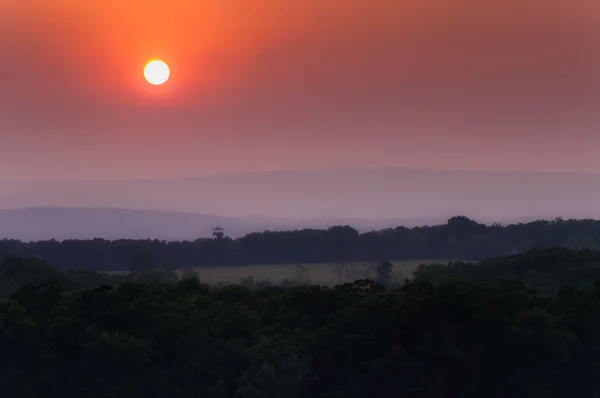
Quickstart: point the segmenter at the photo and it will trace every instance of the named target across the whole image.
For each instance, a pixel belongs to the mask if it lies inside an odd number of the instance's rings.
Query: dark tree
[[[392,263],[388,261],[383,261],[377,266],[376,273],[377,277],[376,278],[376,282],[381,284],[385,286],[390,286],[393,273],[393,267],[394,267]]]

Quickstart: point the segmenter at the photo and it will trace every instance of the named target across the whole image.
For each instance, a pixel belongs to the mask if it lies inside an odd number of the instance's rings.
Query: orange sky
[[[113,178],[191,175],[252,170],[345,167],[376,165],[481,169],[552,169],[600,172],[600,159],[597,155],[600,95],[600,42],[598,34],[600,7],[591,0],[448,1],[444,0],[122,0],[3,0],[0,4],[0,145],[0,179]],[[151,87],[141,78],[145,60],[157,57],[170,63],[172,78],[165,86]]]

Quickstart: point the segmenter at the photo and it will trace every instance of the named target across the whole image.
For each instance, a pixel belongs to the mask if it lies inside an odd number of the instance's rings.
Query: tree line
[[[542,250],[534,249],[527,252],[509,256],[488,259],[477,262],[451,261],[445,263],[421,264],[410,274],[405,274],[394,266],[394,262],[385,260],[374,264],[369,273],[357,272],[349,274],[347,278],[338,278],[338,284],[363,279],[370,279],[387,288],[396,288],[408,279],[420,280],[436,284],[457,280],[491,283],[507,280],[517,281],[527,287],[546,294],[557,293],[564,285],[586,292],[592,291],[596,280],[600,280],[600,251],[583,250],[575,251],[565,248],[551,248]],[[201,279],[195,269],[185,269],[178,272],[174,270],[145,268],[141,266],[136,272],[112,274],[80,269],[66,270],[53,267],[38,258],[22,258],[15,256],[6,256],[0,263],[0,297],[8,297],[25,285],[36,285],[56,280],[66,291],[74,291],[90,289],[103,285],[108,285],[115,288],[126,282],[169,284],[177,283],[182,279]],[[311,265],[299,265],[291,268],[288,276],[275,284],[267,275],[262,279],[256,279],[252,275],[240,276],[239,280],[231,280],[230,283],[242,285],[251,289],[267,287],[281,287],[288,288],[300,285],[321,284],[311,278]],[[339,269],[332,267],[332,272]]]
[[[536,248],[564,247],[576,250],[586,249],[595,250],[600,249],[600,220],[565,220],[559,219],[509,225],[485,225],[461,216],[450,218],[445,225],[408,228],[400,227],[362,233],[348,226],[335,226],[325,230],[308,229],[291,231],[252,233],[236,239],[226,237],[204,238],[193,241],[170,242],[155,240],[130,240],[126,239],[111,241],[105,239],[25,242],[8,239],[0,240],[0,256],[10,254],[22,257],[39,257],[51,265],[65,269],[83,269],[103,271],[127,270],[142,262],[145,267],[162,268],[179,268],[224,265],[281,264],[325,262],[367,261],[415,259],[474,260],[503,256]]]
[[[479,262],[471,262],[455,261],[447,263],[420,265],[413,273],[413,278],[437,284],[454,280],[465,280],[489,283],[493,283],[503,280],[517,281],[528,287],[540,292],[552,294],[558,292],[564,285],[580,290],[589,292],[593,290],[595,281],[600,279],[600,252],[586,249],[575,252],[566,248],[551,248],[543,250],[533,250],[513,256],[487,259]]]

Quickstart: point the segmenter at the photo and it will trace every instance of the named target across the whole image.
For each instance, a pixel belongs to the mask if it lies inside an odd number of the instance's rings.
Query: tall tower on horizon
[[[216,227],[212,229],[212,236],[217,239],[222,239],[224,236],[224,229],[220,227],[219,221],[217,218],[217,225]]]

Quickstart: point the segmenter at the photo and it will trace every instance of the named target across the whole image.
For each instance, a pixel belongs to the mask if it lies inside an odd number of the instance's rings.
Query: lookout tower
[[[219,226],[216,227],[212,229],[212,234],[214,238],[218,239],[222,239],[224,236],[224,229]]]

